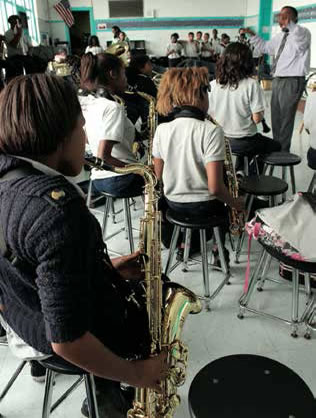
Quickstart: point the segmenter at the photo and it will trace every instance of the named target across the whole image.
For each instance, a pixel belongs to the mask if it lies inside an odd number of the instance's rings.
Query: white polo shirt
[[[103,48],[99,46],[87,46],[86,50],[85,51],[86,54],[90,52],[91,53],[94,55],[96,55],[103,52]]]
[[[184,46],[184,54],[186,57],[193,58],[197,58],[200,52],[199,47],[199,45],[197,41],[189,42],[190,41],[185,41]]]
[[[14,39],[14,38],[16,34],[16,29],[12,30],[13,29],[9,29],[9,30],[5,32],[5,39],[7,47],[7,52],[8,58],[18,55],[26,55],[29,48],[29,42],[27,37],[25,33],[23,31],[21,37],[18,43],[15,47],[8,44]]]
[[[204,121],[192,118],[178,118],[171,122],[160,124],[157,129],[154,137],[153,146],[153,156],[164,160],[163,179],[165,196],[171,201],[181,203],[195,202],[212,200],[216,197],[211,195],[208,189],[208,182],[206,168],[206,164],[213,161],[223,161],[225,158],[225,146],[224,137],[222,129],[208,120]]]
[[[132,147],[135,137],[135,128],[131,121],[126,116],[124,107],[118,103],[104,98],[97,98],[92,95],[86,96],[79,96],[79,99],[83,113],[86,122],[85,127],[86,132],[91,151],[96,157],[100,141],[105,140],[110,140],[118,143],[113,146],[111,156],[125,163],[136,163],[137,161],[132,151]],[[92,170],[92,179],[101,179],[116,176],[121,174],[114,173],[109,171]]]
[[[211,49],[215,52],[210,42],[203,42],[202,48],[201,51],[201,56],[207,58],[208,58],[212,56],[212,52],[208,51]],[[207,48],[209,50],[203,50],[203,46]]]
[[[231,88],[227,86],[222,86],[214,80],[210,83],[211,87],[211,91],[209,94],[209,103],[210,101],[209,111],[210,115],[222,126],[226,137],[233,138],[241,138],[246,136],[251,137],[257,133],[257,127],[252,118],[252,114],[264,111],[264,98],[262,89],[257,80],[251,78],[247,78],[240,81],[237,89]]]
[[[179,42],[173,43],[172,42],[167,45],[167,53],[173,50],[175,52],[169,55],[168,56],[169,59],[177,59],[181,57],[181,52],[182,54],[183,47]]]

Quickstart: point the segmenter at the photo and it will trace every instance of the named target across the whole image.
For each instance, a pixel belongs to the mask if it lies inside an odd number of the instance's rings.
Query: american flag
[[[73,26],[75,22],[74,21],[74,17],[71,11],[71,9],[70,4],[68,0],[60,0],[55,6],[54,4],[54,8],[61,17],[63,20],[67,25],[69,27]]]

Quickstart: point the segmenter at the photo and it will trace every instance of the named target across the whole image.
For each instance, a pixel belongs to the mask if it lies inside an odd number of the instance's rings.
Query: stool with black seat
[[[84,381],[85,383],[89,414],[89,418],[99,418],[94,379],[93,375],[76,366],[71,364],[60,358],[53,356],[45,360],[40,361],[41,365],[47,369],[42,414],[42,418],[48,418],[53,411]],[[57,373],[59,374],[75,376],[80,376],[67,391],[52,405],[52,399],[54,378]]]
[[[311,285],[310,274],[316,273],[316,263],[310,262],[299,261],[285,255],[273,247],[266,244],[259,239],[258,241],[262,248],[262,252],[249,282],[248,289],[241,297],[239,301],[239,311],[238,318],[243,320],[245,311],[249,311],[256,314],[283,322],[291,326],[292,329],[291,336],[295,338],[298,336],[298,329],[301,324],[306,323],[315,302],[313,293],[311,290]],[[286,319],[249,307],[250,299],[257,284],[259,285],[258,290],[262,290],[263,284],[266,280],[270,280],[281,284],[280,280],[266,279],[272,259],[277,260],[292,268],[292,310],[291,319]],[[304,284],[306,296],[306,306],[300,318],[299,316],[299,293],[300,289],[299,276],[301,272],[304,276]]]
[[[118,197],[112,194],[105,192],[101,193],[106,197],[106,201],[104,209],[103,219],[102,226],[102,232],[104,240],[108,239],[120,232],[120,231],[113,234],[109,237],[106,236],[107,223],[111,208],[113,209],[114,199],[122,199],[123,203],[124,219],[125,227],[123,228],[126,233],[126,237],[129,241],[130,250],[133,254],[135,246],[134,245],[132,224],[130,206],[130,199],[138,197],[143,195],[135,194],[126,195]]]
[[[131,252],[134,252],[134,243],[133,239],[131,217],[130,208],[133,204],[135,209],[135,203],[134,198],[140,196],[139,194],[135,195],[122,196],[118,197],[109,193],[105,192],[101,192],[100,195],[106,198],[103,214],[102,231],[104,240],[109,239],[121,232],[123,230],[125,231],[126,237],[129,241],[130,249]],[[108,218],[111,212],[112,217],[112,221],[115,225],[116,221],[115,216],[123,210],[115,211],[114,202],[117,199],[122,199],[123,201],[124,222],[125,226],[120,230],[114,233],[110,237],[106,237],[106,230]],[[87,196],[87,205],[89,209],[91,205],[92,192],[92,188],[93,180],[90,178]],[[131,199],[132,204],[130,202]]]
[[[302,378],[288,367],[276,361],[266,357],[248,354],[237,354],[220,358],[210,363],[197,373],[191,384],[189,392],[189,408],[191,418],[310,418],[315,417],[315,400],[312,392]]]
[[[200,240],[202,260],[204,291],[204,300],[206,310],[210,310],[210,301],[213,300],[224,286],[224,285],[229,284],[230,273],[224,254],[224,247],[220,235],[220,228],[224,226],[227,221],[225,216],[212,216],[203,218],[199,217],[188,217],[169,209],[166,214],[167,219],[174,227],[167,261],[165,269],[165,274],[168,275],[179,263],[174,266],[172,265],[180,231],[182,228],[186,235],[186,240],[184,257],[187,261],[190,244],[190,239],[192,230],[198,230],[200,235]],[[221,283],[212,294],[210,294],[207,247],[206,240],[206,229],[213,229],[216,242],[217,243],[222,270],[225,276]]]
[[[284,152],[274,152],[267,155],[262,159],[265,165],[264,174],[269,166],[270,167],[269,174],[271,177],[274,173],[275,167],[282,167],[282,180],[286,181],[287,175],[287,169],[289,169],[291,182],[292,192],[294,195],[296,192],[296,184],[295,179],[294,166],[295,166],[301,163],[301,158],[297,155],[292,153]],[[286,199],[285,192],[283,196],[283,201],[287,200]]]
[[[269,206],[271,207],[275,206],[275,198],[280,195],[287,191],[289,185],[284,181],[278,178],[271,176],[259,175],[261,176],[252,176],[243,178],[239,184],[239,188],[240,192],[246,194],[249,200],[248,201],[245,218],[245,222],[248,222],[255,197],[262,196],[266,196],[269,200]],[[236,249],[235,257],[235,261],[238,265],[246,231],[239,237]]]

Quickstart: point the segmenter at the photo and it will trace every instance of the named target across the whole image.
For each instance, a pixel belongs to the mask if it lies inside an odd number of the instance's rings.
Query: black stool
[[[122,196],[118,197],[109,193],[104,192],[102,193],[106,198],[106,203],[104,209],[103,219],[102,226],[102,232],[104,240],[109,239],[121,231],[115,233],[110,237],[106,237],[106,233],[107,223],[111,208],[113,214],[113,205],[114,199],[122,199],[123,201],[124,218],[125,226],[122,230],[124,229],[126,233],[126,238],[129,240],[130,250],[132,254],[134,251],[134,245],[132,225],[130,207],[130,200],[141,195],[130,195]]]
[[[271,176],[259,175],[261,176],[252,176],[243,178],[239,186],[240,191],[247,194],[249,196],[249,201],[247,207],[245,219],[248,223],[253,203],[255,197],[260,196],[267,196],[269,199],[269,206],[271,207],[275,206],[275,197],[282,194],[288,190],[288,184],[284,181],[275,177]],[[246,231],[239,237],[236,250],[235,261],[238,265]]]
[[[249,176],[249,159],[253,160],[253,163],[255,167],[255,174],[259,175],[259,170],[258,166],[257,157],[255,156],[250,156],[241,152],[233,152],[232,150],[232,155],[236,157],[240,157],[244,159],[244,172],[246,176]]]
[[[298,336],[297,332],[300,324],[305,323],[313,307],[314,301],[314,297],[311,288],[310,278],[309,275],[316,272],[316,263],[298,261],[282,254],[274,248],[269,246],[258,240],[263,248],[261,255],[250,280],[247,292],[240,297],[239,304],[239,311],[238,318],[243,319],[246,310],[268,318],[284,322],[289,325],[291,325],[292,331],[291,335],[294,337]],[[292,274],[292,311],[291,320],[286,319],[261,311],[255,309],[248,306],[252,294],[257,283],[259,282],[258,290],[262,290],[264,282],[270,266],[272,258],[274,258],[286,264],[293,269]],[[299,316],[299,274],[300,272],[304,274],[305,281],[306,303],[306,307],[300,319]],[[268,279],[280,283],[280,281]],[[309,338],[307,333],[305,338]]]
[[[288,167],[290,171],[291,184],[292,188],[292,193],[295,194],[296,192],[296,186],[295,179],[294,166],[301,163],[301,159],[298,155],[286,152],[274,152],[264,157],[263,161],[265,164],[264,174],[266,171],[269,165],[270,167],[269,175],[273,175],[275,167],[278,166],[282,167],[282,179],[286,182],[287,172]],[[287,200],[286,199],[285,192],[283,196],[283,201]]]
[[[42,418],[48,418],[53,411],[84,381],[85,383],[89,414],[89,418],[99,418],[95,387],[93,375],[69,363],[62,359],[56,359],[56,357],[51,357],[45,360],[39,362],[47,369],[46,376],[45,389],[42,413]],[[57,373],[67,375],[79,376],[75,383],[52,405],[53,384],[55,375]]]
[[[208,364],[194,378],[189,391],[189,406],[191,418],[310,418],[315,417],[315,402],[313,394],[302,378],[289,368],[274,360],[256,355],[240,354],[220,358]]]
[[[166,214],[166,216],[169,222],[174,225],[174,229],[171,241],[169,253],[165,269],[165,274],[168,275],[173,270],[172,265],[179,235],[181,229],[184,229],[186,236],[184,259],[187,260],[190,246],[190,241],[191,233],[193,229],[199,230],[202,260],[204,289],[204,298],[206,310],[210,310],[210,301],[216,297],[225,284],[228,284],[230,275],[224,254],[224,249],[220,234],[220,227],[224,225],[227,222],[225,217],[214,216],[203,219],[183,216],[169,209]],[[225,275],[224,279],[212,294],[210,295],[208,263],[206,240],[206,230],[211,228],[213,228],[216,241],[218,248],[222,269]]]

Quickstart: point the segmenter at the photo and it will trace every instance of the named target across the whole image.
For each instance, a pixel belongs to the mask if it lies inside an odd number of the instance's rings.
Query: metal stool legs
[[[191,229],[186,229],[185,237],[185,241],[184,254],[182,271],[185,272],[189,271],[188,270],[188,261],[191,244],[191,237],[192,233]]]
[[[170,246],[169,253],[165,269],[165,274],[167,275],[177,266],[174,266],[172,265],[175,252],[179,235],[180,231],[181,228],[179,226],[175,226],[173,232],[171,241]]]
[[[130,210],[129,199],[123,199],[124,209],[125,220],[126,226],[126,231],[129,242],[131,254],[132,253],[134,252],[134,245],[132,229],[131,214]]]
[[[0,402],[2,401],[20,374],[27,363],[27,361],[22,361],[17,368],[7,384],[0,395]]]
[[[209,281],[208,260],[207,252],[206,239],[206,231],[207,230],[204,229],[200,230],[200,240],[201,250],[202,260],[203,276],[205,308],[208,312],[210,309],[210,292]]]
[[[124,198],[123,201],[124,218],[125,226],[124,231],[125,229],[126,238],[129,240],[130,250],[132,254],[134,251],[134,244],[132,228],[131,215],[129,202],[129,198]],[[106,237],[106,233],[108,218],[111,210],[112,211],[113,223],[115,223],[115,214],[114,207],[113,198],[107,197],[105,205],[103,217],[102,228],[103,239],[105,240],[108,238],[112,237],[118,233],[118,231],[109,237]]]
[[[292,193],[295,194],[296,192],[296,186],[295,177],[294,166],[282,166],[282,180],[287,181],[287,168],[289,168],[290,174],[291,183]],[[273,175],[275,167],[275,166],[270,165],[269,175],[271,176]],[[283,203],[286,199],[286,191],[282,196],[282,201]],[[264,171],[265,172],[268,166],[266,164]],[[316,181],[316,176],[315,179]]]
[[[236,245],[235,262],[237,264],[239,264],[239,260],[241,253],[245,237],[246,233],[244,230],[243,232],[238,238],[237,247]],[[254,195],[249,196],[249,200],[246,211],[245,222],[247,222],[249,221],[250,213],[253,203],[254,199]]]
[[[55,374],[52,370],[47,369],[46,374],[45,388],[43,404],[42,413],[42,418],[49,418],[50,414],[51,407],[52,401],[53,385]]]
[[[224,254],[224,248],[221,240],[219,227],[214,227],[214,236],[218,246],[219,255],[223,272],[225,276],[222,281],[212,294],[210,294],[209,272],[208,263],[208,257],[206,235],[206,229],[200,229],[200,241],[202,261],[204,296],[200,299],[204,299],[205,310],[210,310],[210,301],[215,298],[223,287],[227,284],[229,284],[229,280],[230,276],[229,271]],[[165,269],[165,274],[168,275],[181,263],[177,262],[174,266],[173,261],[175,252],[181,227],[176,225],[174,229],[171,241],[169,253]],[[187,265],[189,250],[189,246],[192,232],[190,228],[186,228],[186,240],[184,255],[184,265]]]
[[[99,418],[98,408],[97,403],[95,387],[94,379],[92,374],[89,374],[84,376],[85,385],[89,411],[89,414],[90,418]]]
[[[285,323],[291,326],[291,336],[295,338],[298,336],[298,331],[299,325],[305,322],[307,324],[310,318],[310,315],[314,300],[310,287],[310,283],[307,284],[307,279],[309,283],[309,276],[307,273],[308,279],[305,276],[305,292],[307,297],[306,302],[306,306],[303,314],[299,317],[299,269],[293,269],[292,276],[292,296],[291,319],[286,319],[264,312],[260,311],[248,306],[251,297],[257,283],[259,282],[258,290],[261,290],[271,263],[271,256],[263,249],[260,257],[249,283],[248,289],[241,297],[239,301],[239,309],[238,318],[243,319],[246,310],[253,313],[263,316],[267,318],[274,319]],[[260,276],[261,270],[262,272],[261,279]],[[309,334],[308,330],[305,334]],[[307,335],[306,338],[310,338]]]
[[[49,418],[51,413],[82,383],[83,379],[85,381],[87,400],[88,404],[89,416],[91,418],[99,418],[95,387],[93,375],[89,374],[79,377],[65,393],[52,405],[53,385],[55,376],[55,372],[47,368],[46,376],[45,389],[43,405],[42,414],[42,418]]]

